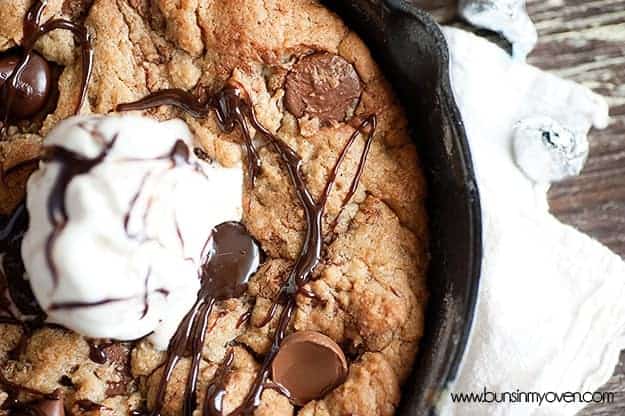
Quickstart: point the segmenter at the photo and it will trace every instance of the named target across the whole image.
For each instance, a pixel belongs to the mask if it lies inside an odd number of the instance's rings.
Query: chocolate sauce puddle
[[[49,95],[49,91],[39,91],[33,87],[35,82],[40,82],[42,77],[50,80],[50,68],[46,61],[33,51],[35,44],[42,36],[57,29],[70,31],[78,43],[81,50],[81,80],[79,97],[74,113],[78,113],[86,98],[89,81],[92,73],[94,55],[91,36],[83,24],[77,24],[65,19],[57,18],[41,23],[42,14],[47,5],[47,0],[37,0],[28,11],[23,22],[22,56],[14,63],[13,70],[0,87],[0,139],[4,136],[8,127],[9,121],[16,109],[14,105],[18,102],[23,106],[17,112],[28,114],[39,111],[44,108],[45,94]],[[24,76],[31,71],[28,77]],[[31,106],[35,108],[27,108]]]
[[[249,392],[241,405],[229,415],[251,415],[260,403],[263,391],[267,386],[272,363],[285,337],[296,306],[296,295],[311,279],[322,258],[323,238],[323,217],[327,201],[347,152],[360,134],[366,131],[367,137],[357,170],[344,201],[344,206],[354,194],[363,171],[376,126],[376,117],[372,115],[366,118],[351,136],[336,162],[321,196],[316,201],[307,186],[301,169],[303,161],[292,148],[269,132],[257,119],[249,96],[240,84],[230,81],[217,95],[201,101],[183,90],[166,90],[154,93],[137,102],[118,106],[117,111],[143,110],[162,105],[173,105],[196,117],[204,117],[214,110],[221,129],[225,132],[232,132],[237,125],[241,129],[247,153],[249,175],[252,185],[260,167],[260,160],[251,135],[251,127],[266,140],[274,151],[278,154],[303,207],[306,221],[306,231],[302,248],[293,268],[281,288],[266,321],[270,321],[281,304],[282,309],[270,349],[266,356]],[[166,388],[176,364],[191,345],[192,365],[185,392],[183,410],[184,416],[190,416],[195,408],[198,371],[207,320],[215,301],[240,295],[245,291],[238,285],[237,280],[229,281],[221,280],[230,277],[225,274],[212,275],[209,268],[204,268],[202,275],[203,284],[196,303],[180,326],[169,347],[165,370],[160,383],[155,408],[150,415],[157,416],[161,414]],[[223,415],[223,401],[226,383],[221,379],[209,386],[203,408],[205,414],[219,416]],[[217,282],[231,288],[239,288],[238,293],[222,291],[211,282]],[[228,355],[222,373],[227,375],[232,357]]]
[[[162,409],[167,385],[177,364],[182,357],[191,355],[191,368],[186,386],[183,404],[183,414],[191,415],[196,407],[197,397],[197,386],[203,346],[208,327],[209,318],[216,301],[239,297],[245,293],[249,280],[260,264],[261,251],[257,244],[240,223],[228,222],[215,227],[211,236],[206,255],[207,259],[201,270],[201,286],[196,302],[183,320],[169,344],[167,360],[164,365],[163,375],[157,391],[155,410],[150,414],[159,415]]]

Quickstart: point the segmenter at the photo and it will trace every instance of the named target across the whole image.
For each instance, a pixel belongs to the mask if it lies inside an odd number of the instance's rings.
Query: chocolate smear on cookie
[[[247,153],[248,167],[252,184],[260,169],[260,161],[254,145],[251,128],[266,141],[272,150],[278,155],[304,210],[306,225],[304,244],[294,265],[282,286],[266,320],[270,321],[280,304],[282,308],[270,348],[265,357],[249,392],[240,406],[229,415],[252,415],[260,403],[264,389],[275,385],[269,379],[273,363],[280,350],[295,311],[297,295],[312,278],[322,259],[323,239],[323,220],[326,204],[343,161],[356,138],[362,134],[366,136],[364,151],[349,190],[355,189],[362,173],[376,126],[376,119],[374,115],[366,117],[347,142],[334,165],[321,196],[316,200],[308,188],[302,172],[302,159],[290,146],[275,136],[258,121],[250,97],[242,86],[234,81],[229,81],[219,93],[205,100],[200,100],[185,91],[175,89],[156,92],[137,102],[118,106],[117,111],[143,110],[162,105],[173,105],[196,117],[203,117],[215,110],[221,129],[229,133],[237,126],[241,129]],[[218,269],[210,266],[210,261],[221,256],[213,256],[203,269],[202,286],[196,303],[184,320],[170,343],[166,365],[159,387],[152,416],[160,416],[167,386],[176,364],[184,354],[188,354],[184,347],[191,344],[192,358],[191,373],[188,378],[184,399],[183,415],[190,416],[196,407],[196,394],[199,363],[208,317],[215,301],[225,299],[223,295],[239,296],[244,292],[235,293],[229,290],[224,293],[221,288],[239,287],[240,276],[223,274],[212,277],[209,271]],[[233,358],[228,358],[223,365],[216,382],[210,385],[206,395],[204,409],[206,414],[220,416],[223,412],[223,398],[226,394],[225,381]],[[337,385],[335,378],[321,391],[327,391]],[[234,279],[232,283],[224,284],[221,280],[229,277]],[[343,98],[351,94],[342,94],[339,102],[347,102]],[[222,282],[210,284],[206,282]]]
[[[66,30],[71,32],[78,43],[81,50],[81,57],[82,73],[79,97],[75,110],[77,114],[86,98],[88,84],[91,76],[93,64],[93,50],[91,37],[85,26],[62,18],[54,18],[42,24],[41,20],[43,12],[47,4],[47,0],[36,0],[28,11],[24,19],[23,26],[24,35],[19,50],[19,54],[10,54],[0,59],[0,137],[4,136],[10,121],[26,119],[38,113],[45,108],[50,96],[52,79],[50,66],[48,62],[34,51],[35,44],[44,35],[55,30]]]
[[[287,110],[298,118],[305,116],[318,119],[324,124],[343,121],[350,117],[359,101],[362,91],[360,79],[353,65],[340,56],[327,52],[318,52],[302,58],[296,63],[286,77],[284,102]]]

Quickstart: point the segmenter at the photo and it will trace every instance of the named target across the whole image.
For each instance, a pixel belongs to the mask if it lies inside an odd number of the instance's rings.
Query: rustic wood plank
[[[591,155],[582,176],[555,185],[550,193],[552,210],[564,221],[572,224],[601,241],[620,255],[625,255],[625,2],[621,0],[566,0],[564,8],[548,1],[532,0],[527,7],[539,30],[540,42],[535,52],[530,59],[531,63],[586,85],[607,97],[611,107],[611,123],[607,130],[592,132],[591,137]]]
[[[591,145],[590,156],[582,175],[553,186],[549,195],[552,212],[564,222],[571,224],[602,242],[621,256],[625,256],[625,0],[528,0],[527,8],[539,32],[539,42],[536,49],[529,57],[529,62],[537,66],[586,85],[607,98],[610,105],[611,123],[607,129],[600,131],[592,131],[590,137]],[[616,393],[614,403],[588,406],[579,416],[625,416],[625,352],[623,352],[615,374],[602,390]],[[433,12],[439,22],[453,23],[456,0],[413,0],[416,5]]]
[[[573,0],[559,1],[529,0],[528,10],[539,31],[539,43],[534,53],[530,56],[530,63],[586,85],[607,98],[610,105],[611,122],[607,130],[593,131],[590,136],[591,143],[590,156],[582,175],[554,186],[549,195],[552,211],[563,221],[571,224],[601,241],[621,256],[625,256],[625,0]],[[615,392],[614,403],[591,405],[581,412],[580,416],[613,416],[625,414],[625,351],[615,370],[615,374],[601,390]]]

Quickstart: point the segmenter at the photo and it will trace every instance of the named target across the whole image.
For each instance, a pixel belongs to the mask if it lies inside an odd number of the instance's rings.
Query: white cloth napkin
[[[608,380],[625,345],[625,264],[619,257],[590,237],[560,222],[549,213],[545,185],[536,185],[525,177],[514,162],[511,149],[511,133],[515,123],[528,116],[546,115],[578,133],[586,134],[591,126],[606,127],[608,120],[608,109],[604,100],[584,87],[546,73],[510,57],[494,44],[460,29],[444,28],[451,54],[451,74],[455,97],[460,108],[468,135],[480,191],[483,213],[484,260],[478,302],[473,329],[457,379],[442,395],[438,408],[441,416],[540,415],[574,415],[585,403],[524,403],[464,404],[453,403],[449,393],[512,392],[562,393],[595,391]]]

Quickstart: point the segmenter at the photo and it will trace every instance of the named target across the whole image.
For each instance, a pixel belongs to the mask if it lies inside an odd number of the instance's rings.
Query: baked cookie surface
[[[357,191],[344,210],[340,210],[366,142],[358,140],[350,150],[329,199],[324,220],[326,244],[322,262],[308,288],[313,297],[300,295],[289,332],[311,330],[327,335],[343,348],[349,362],[348,380],[321,399],[296,408],[278,391],[266,389],[255,415],[392,415],[399,401],[401,384],[410,372],[423,329],[426,288],[427,249],[426,186],[403,110],[363,42],[335,15],[316,2],[303,0],[236,0],[211,2],[196,0],[50,0],[43,18],[62,16],[85,23],[94,39],[94,71],[81,114],[109,114],[119,105],[166,88],[181,88],[200,96],[220,90],[229,79],[240,83],[248,92],[260,122],[301,156],[308,188],[317,198],[324,188],[337,158],[362,118],[373,113],[378,118],[373,144]],[[226,383],[225,414],[238,406],[249,390],[264,354],[268,351],[277,322],[259,327],[302,246],[305,229],[304,212],[276,154],[264,146],[259,149],[262,167],[253,185],[245,189],[243,222],[265,252],[265,259],[244,296],[216,304],[202,354],[198,404],[231,347],[234,353],[233,369]],[[122,343],[86,339],[65,329],[47,326],[25,334],[21,327],[0,324],[0,368],[5,379],[13,384],[48,393],[62,389],[66,408],[72,414],[124,415],[153,408],[165,356],[146,341]],[[80,89],[80,64],[74,38],[67,32],[54,32],[37,42],[36,50],[57,69],[58,97],[54,110],[40,120],[17,122],[0,144],[2,170],[11,172],[0,186],[0,210],[7,214],[23,199],[25,181],[33,167],[13,167],[40,154],[42,139],[58,122],[73,115]],[[246,162],[240,131],[222,133],[214,114],[199,119],[166,106],[145,113],[160,120],[179,117],[187,122],[203,154],[229,168]],[[32,2],[28,0],[0,0],[0,51],[10,51],[21,44],[23,18]],[[178,364],[167,390],[162,415],[180,415],[189,362],[185,359]],[[0,403],[8,396],[9,383],[0,383]]]

